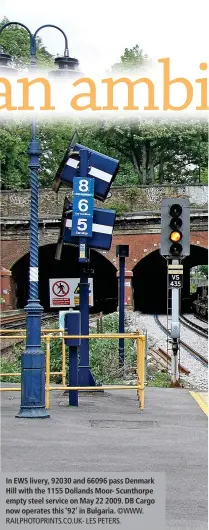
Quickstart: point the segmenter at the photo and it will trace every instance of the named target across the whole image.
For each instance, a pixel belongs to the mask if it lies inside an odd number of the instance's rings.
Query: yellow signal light
[[[181,240],[182,236],[182,234],[180,232],[174,231],[170,234],[170,240],[174,242],[179,242]]]

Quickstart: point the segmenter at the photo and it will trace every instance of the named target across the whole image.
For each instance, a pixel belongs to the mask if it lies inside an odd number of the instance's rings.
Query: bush
[[[17,373],[21,372],[21,353],[23,350],[23,346],[14,346],[11,354],[1,358],[1,373],[9,373],[13,372],[14,373],[18,372]],[[18,376],[7,376],[5,377],[1,377],[0,379],[2,382],[6,382],[19,383],[22,377]]]
[[[124,368],[119,368],[119,348],[118,339],[113,339],[91,339],[90,344],[90,365],[95,378],[97,382],[105,384],[116,384],[121,382],[128,377],[128,379],[136,378],[136,349],[132,339],[125,339]],[[103,333],[118,333],[119,319],[118,313],[114,313],[103,317]]]

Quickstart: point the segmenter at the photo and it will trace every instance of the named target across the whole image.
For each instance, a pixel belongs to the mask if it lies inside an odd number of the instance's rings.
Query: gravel
[[[166,334],[159,327],[152,315],[146,315],[139,312],[133,312],[126,312],[126,320],[129,331],[134,331],[138,330],[145,333],[147,329],[148,347],[161,347],[167,350]],[[193,357],[181,346],[180,349],[180,363],[191,372],[188,376],[183,376],[184,381],[190,386],[198,390],[206,391],[208,388],[208,368],[204,366],[197,360]],[[181,324],[181,338],[196,349],[204,356],[207,351],[206,346],[208,340],[196,335],[193,331],[186,328],[182,331],[183,326]],[[167,320],[167,316],[160,315],[160,319],[164,325]],[[195,334],[197,343],[196,348],[193,342]]]

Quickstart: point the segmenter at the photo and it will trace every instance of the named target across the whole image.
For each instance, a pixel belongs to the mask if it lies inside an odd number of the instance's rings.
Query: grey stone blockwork
[[[113,208],[122,207],[124,211],[128,212],[147,211],[155,211],[160,210],[161,200],[165,197],[189,197],[191,208],[203,209],[207,209],[208,195],[208,187],[204,185],[186,186],[147,186],[115,187],[111,189],[112,197],[105,201],[105,208]],[[6,190],[1,192],[1,217],[6,218],[28,218],[30,215],[30,190],[12,191],[14,190]],[[57,195],[50,189],[39,189],[39,218],[59,218],[62,213],[65,195],[71,198],[71,189],[61,187]],[[103,202],[96,201],[96,207],[104,207]]]

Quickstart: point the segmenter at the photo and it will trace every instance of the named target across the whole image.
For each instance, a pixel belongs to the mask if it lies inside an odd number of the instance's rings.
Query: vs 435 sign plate
[[[183,276],[179,274],[169,274],[169,288],[181,288],[183,285]]]
[[[183,285],[183,265],[168,265],[168,280],[169,288],[181,288]]]

